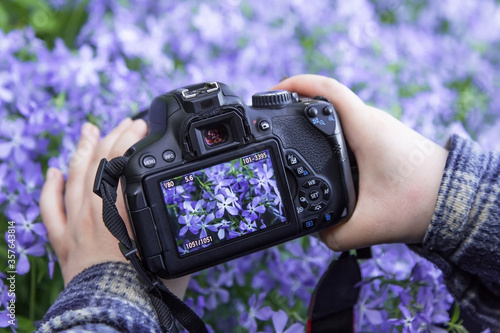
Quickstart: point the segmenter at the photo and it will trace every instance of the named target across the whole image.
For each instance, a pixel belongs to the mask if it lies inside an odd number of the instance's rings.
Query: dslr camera
[[[149,128],[148,135],[129,149],[125,154],[128,158],[121,181],[126,206],[139,252],[146,269],[163,278],[174,278],[218,264],[345,222],[354,210],[356,196],[348,150],[336,110],[325,97],[305,98],[288,91],[269,91],[252,95],[252,106],[245,104],[240,97],[225,84],[218,82],[209,82],[184,87],[159,96],[152,101],[147,115]]]

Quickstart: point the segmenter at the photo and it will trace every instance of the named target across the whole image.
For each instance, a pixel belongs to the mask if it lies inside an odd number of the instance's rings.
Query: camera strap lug
[[[105,172],[105,169],[108,164],[108,162],[104,157],[100,162],[97,171],[93,187],[93,192],[97,195],[102,198],[101,193],[101,185],[103,181],[104,181],[108,182],[111,187],[116,188],[117,188],[118,184],[118,178],[114,178],[110,176],[108,172]]]

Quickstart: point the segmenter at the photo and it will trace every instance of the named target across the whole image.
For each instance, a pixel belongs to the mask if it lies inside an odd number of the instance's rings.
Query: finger
[[[284,89],[297,92],[305,96],[314,96],[319,95],[324,96],[331,100],[337,107],[354,112],[365,104],[359,99],[360,98],[344,85],[332,78],[318,75],[305,74],[292,77],[284,80],[272,89]]]
[[[370,128],[371,116],[371,110],[363,103],[361,99],[349,89],[334,79],[322,76],[309,75],[300,75],[286,79],[272,89],[283,89],[296,92],[305,96],[314,96],[319,95],[327,97],[335,106],[339,114],[343,126],[344,132],[351,147],[354,151],[360,146],[362,142],[366,142],[366,138],[362,137],[366,134],[366,129]]]
[[[73,174],[77,175],[87,169],[90,157],[92,156],[94,147],[95,147],[99,140],[99,129],[94,125],[90,123],[84,123],[81,128],[81,135],[75,151],[71,159],[69,167],[70,167],[70,174],[73,170]],[[68,182],[70,179],[72,175],[68,175]]]
[[[74,202],[80,202],[82,199],[83,191],[83,187],[85,184],[85,177],[90,163],[91,163],[95,148],[99,141],[100,133],[99,135],[99,130],[95,125],[88,123],[84,123],[81,129],[81,136],[76,149],[71,159],[70,164],[67,183],[67,200]]]
[[[87,176],[87,184],[93,184],[96,171],[100,160],[105,157],[109,160],[113,158],[124,154],[127,149],[141,139],[147,134],[147,125],[144,120],[140,119],[133,121],[129,117],[128,120],[123,121],[109,134],[103,139],[99,145],[98,151],[90,167],[90,171]],[[93,199],[97,202],[98,198],[96,195]],[[96,204],[95,207],[100,206]]]
[[[58,243],[58,240],[62,238],[64,234],[66,225],[66,216],[64,208],[63,194],[64,184],[64,179],[60,170],[53,168],[49,168],[47,172],[47,177],[42,189],[40,199],[40,209],[43,222],[47,229],[50,242],[54,245]]]
[[[147,125],[145,121],[141,119],[139,119],[132,122],[129,126],[117,139],[114,146],[111,148],[107,158],[111,159],[115,157],[123,155],[127,149],[143,138],[144,138],[147,133]],[[117,207],[121,216],[123,217],[126,222],[128,221],[126,212],[125,211],[125,206],[123,202],[123,198],[120,194],[117,199]],[[117,193],[122,193],[121,189]]]
[[[102,139],[98,146],[95,157],[94,164],[98,164],[101,159],[108,156],[111,149],[114,145],[117,140],[124,131],[129,127],[133,120],[129,118],[125,118],[125,119],[121,121],[117,127],[116,127]]]
[[[109,133],[105,136],[97,146],[95,150],[93,158],[90,163],[86,177],[81,177],[86,180],[87,187],[93,185],[96,172],[101,159],[104,158],[108,158],[109,153],[111,149],[114,145],[122,133],[131,125],[132,121],[130,118],[125,118]],[[92,197],[94,200],[97,199],[97,195],[96,197]]]
[[[145,121],[141,119],[137,119],[132,122],[120,135],[115,141],[114,145],[110,149],[107,155],[108,160],[113,158],[124,154],[127,149],[146,136],[148,130],[147,125]]]

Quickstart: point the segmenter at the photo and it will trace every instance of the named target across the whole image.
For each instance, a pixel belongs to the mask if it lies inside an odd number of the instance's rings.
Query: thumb
[[[283,89],[295,92],[301,95],[310,97],[318,95],[326,97],[333,103],[337,110],[342,124],[344,133],[351,148],[355,151],[364,143],[369,142],[367,135],[373,135],[367,129],[372,128],[371,121],[373,110],[365,105],[361,99],[353,92],[348,88],[334,79],[322,76],[309,74],[295,76],[284,80],[272,89]]]

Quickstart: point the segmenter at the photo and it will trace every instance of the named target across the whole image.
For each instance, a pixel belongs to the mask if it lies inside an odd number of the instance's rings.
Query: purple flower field
[[[76,2],[31,0],[25,24],[6,24],[9,18],[17,17],[8,3],[0,3],[0,230],[6,234],[0,243],[0,257],[3,267],[8,266],[9,220],[15,222],[17,283],[16,287],[17,331],[31,331],[63,287],[55,256],[48,243],[46,231],[39,215],[39,197],[48,165],[66,172],[83,123],[91,120],[105,134],[123,119],[147,107],[153,97],[184,85],[205,81],[220,81],[229,85],[249,102],[252,93],[267,90],[285,77],[303,73],[315,73],[334,77],[355,91],[365,102],[385,110],[426,136],[443,145],[452,133],[471,137],[487,149],[500,150],[500,2],[493,0],[479,0],[470,2],[378,0],[330,1],[277,0],[273,1],[224,0],[220,1],[92,0]],[[315,237],[305,237],[198,273],[191,279],[186,302],[217,332],[303,332],[307,319],[307,309],[312,291],[322,273],[336,256]],[[373,259],[362,261],[363,284],[356,308],[356,332],[462,332],[459,318],[454,316],[453,300],[445,289],[440,271],[401,244],[373,246]],[[197,214],[186,215],[178,230],[180,238],[203,234],[218,240],[257,230],[262,227],[255,217],[269,208],[244,201],[236,208],[237,193],[230,193],[222,179],[215,197],[205,222],[193,224],[189,219],[200,218]],[[188,198],[186,189],[174,187],[185,211],[193,211],[211,203],[205,198]],[[8,282],[2,272],[0,291],[0,326],[7,327]],[[246,184],[235,175],[230,181],[274,197],[272,181]],[[69,16],[67,30],[54,28],[66,7],[73,8],[84,6],[80,16]],[[71,41],[63,39],[78,18],[82,22]],[[230,217],[236,214],[246,217],[246,223],[233,227]],[[43,39],[55,29],[60,37],[50,43]]]

